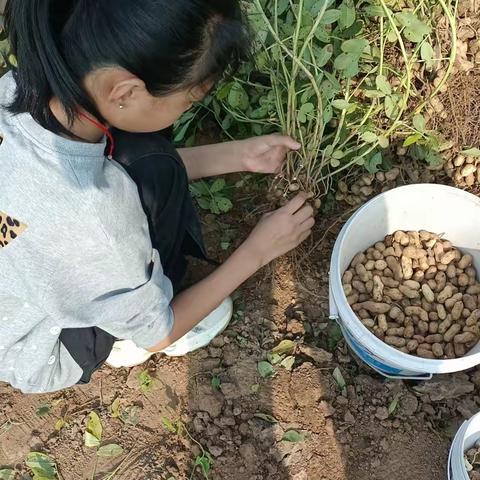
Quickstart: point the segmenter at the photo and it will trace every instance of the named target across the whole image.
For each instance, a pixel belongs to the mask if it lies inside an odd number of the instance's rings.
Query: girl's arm
[[[7,0],[0,0],[0,15],[3,15],[4,13]]]
[[[180,149],[178,151],[185,165],[190,180],[238,172],[275,173],[280,170],[288,151],[300,149],[300,145],[288,136],[274,135],[268,135],[249,139],[205,146]]]
[[[308,237],[314,224],[313,215],[313,210],[309,205],[305,206],[306,194],[300,194],[285,206],[273,213],[266,215],[243,245],[221,266],[217,270],[200,282],[186,290],[173,299],[172,306],[175,320],[173,329],[167,338],[149,350],[153,352],[161,351],[185,335],[220,305],[223,300],[259,269],[274,259],[286,253],[296,247]]]

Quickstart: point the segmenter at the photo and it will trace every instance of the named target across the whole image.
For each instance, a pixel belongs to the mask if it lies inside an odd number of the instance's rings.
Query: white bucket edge
[[[336,241],[332,255],[330,269],[330,316],[338,321],[343,330],[349,333],[354,342],[358,342],[369,353],[379,359],[387,367],[399,370],[391,377],[416,378],[430,378],[432,374],[450,373],[465,370],[480,364],[480,352],[474,353],[458,359],[438,360],[424,359],[401,352],[386,344],[375,336],[362,324],[348,304],[343,290],[341,278],[343,273],[337,267],[340,263],[340,253],[345,238],[350,232],[352,223],[366,208],[370,208],[374,203],[383,201],[389,195],[402,189],[406,196],[409,190],[421,188],[426,190],[431,189],[443,189],[450,194],[464,196],[470,201],[474,200],[480,206],[480,199],[468,193],[458,189],[441,185],[429,184],[417,184],[398,188],[382,194],[372,199],[354,213],[343,227]]]

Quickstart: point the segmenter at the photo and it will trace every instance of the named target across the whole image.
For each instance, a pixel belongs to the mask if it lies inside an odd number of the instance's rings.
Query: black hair
[[[5,18],[13,52],[19,65],[13,70],[18,89],[9,110],[15,114],[28,112],[40,125],[56,133],[71,135],[53,116],[49,104],[51,99],[56,96],[64,107],[71,125],[80,107],[103,121],[92,100],[83,87],[83,81],[90,72],[103,67],[121,67],[141,79],[150,93],[159,96],[184,88],[199,86],[210,80],[218,81],[226,72],[236,70],[250,54],[250,36],[238,0],[8,0]]]

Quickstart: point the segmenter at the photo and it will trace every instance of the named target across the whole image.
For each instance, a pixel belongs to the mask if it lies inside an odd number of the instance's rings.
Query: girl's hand
[[[247,248],[255,260],[260,262],[260,266],[264,266],[276,258],[292,250],[309,237],[315,222],[313,217],[314,211],[312,207],[306,203],[308,198],[305,193],[301,193],[283,207],[274,212],[265,215],[253,231],[244,244],[243,247]]]
[[[241,163],[241,170],[254,173],[259,173],[270,174],[279,173],[286,158],[286,154],[291,150],[296,150],[300,149],[301,145],[290,137],[281,135],[272,134],[248,139],[237,142],[237,153]]]

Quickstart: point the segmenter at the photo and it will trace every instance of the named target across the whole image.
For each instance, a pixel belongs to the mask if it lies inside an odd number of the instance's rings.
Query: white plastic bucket
[[[446,238],[463,251],[471,254],[474,258],[474,265],[480,273],[480,198],[456,188],[432,184],[418,184],[401,187],[381,194],[364,205],[350,218],[341,231],[335,244],[331,260],[330,273],[330,316],[338,322],[348,343],[359,358],[384,376],[394,378],[427,379],[434,374],[448,373],[465,370],[480,364],[480,342],[462,358],[443,360],[425,359],[403,353],[386,344],[375,336],[362,324],[348,304],[342,286],[342,276],[355,255],[371,246],[396,230],[425,230],[437,233],[444,233]]]
[[[462,424],[455,437],[451,447],[448,462],[448,480],[469,480],[468,472],[467,471],[464,460],[464,453],[471,449],[480,438],[480,412]]]

